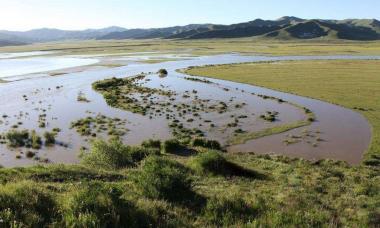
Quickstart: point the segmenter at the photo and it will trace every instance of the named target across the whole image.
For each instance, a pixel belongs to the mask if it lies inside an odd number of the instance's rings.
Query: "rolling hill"
[[[71,40],[87,40],[91,39],[104,40],[139,39],[153,39],[157,38],[170,39],[195,39],[228,38],[258,37],[266,39],[281,39],[285,40],[296,39],[333,39],[356,40],[368,41],[380,39],[380,21],[373,19],[324,20],[318,19],[308,20],[295,17],[283,17],[276,20],[266,20],[258,19],[248,22],[229,25],[201,24],[192,24],[184,26],[178,26],[163,28],[139,29],[127,29],[119,27],[110,27],[102,29],[90,29],[78,31],[73,31],[43,28],[22,32],[0,30],[0,46],[9,45],[13,45],[29,43],[58,41]]]
[[[6,41],[10,43],[25,43],[48,42],[54,41],[73,40],[80,40],[95,39],[113,32],[125,31],[126,29],[119,27],[107,27],[109,28],[97,29],[90,29],[78,31],[74,31],[54,29],[44,28],[40,29],[36,29],[23,32],[15,31],[0,30],[0,40]]]
[[[321,20],[317,19],[311,20],[307,20],[295,17],[283,17],[277,20],[266,20],[258,19],[248,22],[229,25],[223,25],[203,24],[154,29],[133,29],[120,32],[111,33],[105,36],[97,38],[101,40],[112,39],[147,39],[154,38],[177,39],[198,39],[221,38],[232,38],[253,37],[258,36],[266,38],[287,39],[309,39],[324,38],[335,39],[358,40],[376,40],[380,39],[380,21],[363,19],[333,20]]]

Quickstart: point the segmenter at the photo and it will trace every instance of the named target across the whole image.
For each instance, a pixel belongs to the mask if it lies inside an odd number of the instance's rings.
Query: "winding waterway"
[[[243,102],[247,104],[242,111],[252,114],[242,122],[244,130],[253,131],[259,131],[266,128],[299,121],[306,118],[304,113],[298,108],[288,103],[279,103],[273,100],[262,99],[251,94],[258,94],[272,96],[307,108],[314,112],[317,120],[309,126],[292,130],[288,132],[248,141],[241,145],[228,146],[228,152],[253,152],[263,154],[273,153],[313,160],[329,158],[346,161],[352,164],[358,164],[369,145],[371,137],[371,127],[365,118],[361,115],[348,109],[321,101],[280,92],[264,88],[215,79],[207,79],[215,83],[209,84],[185,80],[183,74],[176,72],[176,69],[213,64],[220,64],[267,61],[328,59],[380,59],[380,57],[366,56],[298,56],[270,57],[260,56],[241,56],[232,54],[226,55],[199,57],[193,57],[189,59],[153,64],[132,63],[127,66],[71,73],[54,77],[38,77],[5,83],[0,83],[0,115],[8,116],[0,121],[0,131],[5,132],[11,129],[14,124],[20,123],[19,129],[36,129],[39,134],[57,127],[62,130],[57,137],[58,141],[68,145],[43,148],[37,152],[38,156],[47,158],[52,163],[75,163],[79,161],[78,156],[81,147],[89,144],[88,139],[81,137],[74,129],[70,129],[71,122],[98,113],[114,118],[119,118],[127,120],[126,127],[130,130],[123,139],[125,143],[136,145],[149,138],[168,139],[172,137],[171,132],[167,122],[163,116],[149,117],[131,113],[108,106],[101,95],[93,90],[91,86],[93,82],[107,78],[132,76],[144,72],[156,72],[163,67],[169,71],[168,77],[161,78],[153,74],[146,86],[157,88],[162,87],[181,93],[191,90],[196,90],[199,97],[216,101],[233,102]],[[0,164],[8,167],[29,165],[39,163],[33,159],[21,158],[16,158],[15,154],[25,154],[27,149],[10,149],[5,145],[0,145]],[[258,116],[267,111],[279,111],[279,120],[274,123],[267,123],[259,120]],[[227,144],[227,135],[233,132],[210,131],[206,135]],[[228,120],[229,116],[219,116],[214,118],[209,114],[204,114],[218,125],[222,126]],[[47,126],[41,130],[38,126],[38,120],[41,113],[46,114]],[[77,102],[78,93],[83,93],[91,101],[87,103]],[[296,143],[283,143],[287,138],[292,138]],[[232,110],[228,114],[239,115]],[[301,140],[298,135],[305,135]]]

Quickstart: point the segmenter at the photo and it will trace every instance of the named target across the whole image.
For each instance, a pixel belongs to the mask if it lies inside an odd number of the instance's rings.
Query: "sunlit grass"
[[[244,54],[275,55],[380,55],[380,42],[376,41],[370,42],[362,42],[335,40],[328,41],[324,40],[318,41],[290,41],[264,40],[255,38],[244,38],[242,39],[217,39],[195,40],[164,40],[160,39],[150,40],[129,40],[107,41],[98,41],[94,40],[88,41],[54,42],[11,47],[6,47],[0,48],[0,52],[48,51],[54,51],[60,54],[67,54],[90,55],[94,54],[105,55],[124,55],[129,53],[144,52],[183,53],[197,55],[208,55],[237,52]]]

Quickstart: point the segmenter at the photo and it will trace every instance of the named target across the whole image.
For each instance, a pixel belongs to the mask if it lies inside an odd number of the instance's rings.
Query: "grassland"
[[[0,218],[4,226],[21,226],[96,227],[240,227],[244,226],[253,227],[376,227],[379,223],[379,179],[377,170],[363,167],[350,168],[344,163],[329,161],[311,162],[299,159],[271,156],[259,156],[251,154],[235,154],[227,155],[204,148],[188,148],[196,151],[192,157],[177,156],[174,149],[168,154],[164,152],[167,143],[146,143],[145,148],[129,147],[114,141],[108,143],[97,141],[83,158],[82,164],[72,166],[58,165],[11,169],[0,169]]]
[[[375,55],[380,55],[380,41],[368,42],[338,41],[333,40],[329,41],[324,40],[318,41],[294,41],[262,40],[258,39],[246,38],[244,39],[229,39],[195,40],[131,40],[109,41],[79,41],[55,43],[55,42],[0,48],[0,52],[48,51],[57,51],[63,54],[72,54],[85,55],[98,54],[102,55],[106,54],[119,55],[127,53],[142,52],[157,52],[184,53],[196,55],[210,55],[237,52],[242,54],[279,55]]]
[[[380,164],[380,104],[377,97],[380,97],[380,61],[350,60],[336,60],[332,61],[296,61],[265,63],[260,63],[229,65],[223,65],[212,67],[203,67],[191,69],[188,73],[234,81],[261,86],[291,93],[293,93],[326,101],[347,107],[362,113],[369,121],[373,128],[373,136],[371,145],[366,155],[365,162],[378,165]]]

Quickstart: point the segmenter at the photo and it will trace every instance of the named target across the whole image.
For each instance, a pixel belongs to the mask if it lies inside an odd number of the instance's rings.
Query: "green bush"
[[[150,218],[135,207],[134,203],[128,201],[122,198],[122,193],[119,189],[112,187],[107,187],[97,181],[86,185],[70,193],[64,197],[63,216],[63,226],[68,227],[150,227]]]
[[[56,142],[56,138],[55,140],[56,134],[55,132],[45,132],[44,135],[45,141],[45,145],[47,146],[54,145]]]
[[[128,152],[131,160],[131,162],[133,165],[141,161],[147,157],[147,156],[154,155],[160,155],[160,150],[155,148],[136,147],[126,147],[128,148]]]
[[[159,151],[152,149],[140,147],[132,147],[124,145],[120,140],[114,139],[108,142],[101,140],[97,140],[92,143],[91,150],[87,153],[82,153],[82,162],[87,165],[109,169],[118,169],[127,167],[134,166],[139,162],[145,158],[146,156],[159,153]]]
[[[30,140],[31,138],[31,146],[32,148],[37,150],[41,148],[42,142],[42,140],[40,136],[33,130],[31,133]]]
[[[150,139],[151,140],[144,141],[141,145],[146,148],[152,148],[160,150],[161,148],[161,142],[160,140],[156,140]]]
[[[155,156],[151,156],[144,160],[141,170],[135,179],[136,184],[144,195],[149,198],[153,198],[164,199],[175,201],[180,201],[185,198],[191,193],[192,183],[188,175],[187,169],[180,164],[174,161],[159,157]]]
[[[214,197],[208,200],[206,207],[204,210],[204,217],[209,224],[215,225],[219,227],[226,227],[239,224],[246,224],[252,222],[258,214],[258,209],[249,205],[240,197],[235,196],[233,197]]]
[[[165,69],[161,69],[157,72],[161,75],[167,75],[168,73],[169,72]]]
[[[183,146],[179,140],[175,139],[169,139],[171,140],[166,140],[163,144],[163,151],[166,153],[177,153],[181,150],[183,150]]]
[[[209,140],[202,138],[196,138],[192,140],[191,145],[194,147],[201,147],[216,150],[221,150],[221,146],[219,142],[214,140]]]
[[[56,203],[52,195],[36,184],[29,182],[19,182],[17,183],[7,184],[0,187],[0,217],[3,221],[0,226],[9,227],[15,226],[26,227],[42,227],[46,224],[50,223],[55,217],[57,212],[56,207]]]
[[[228,167],[227,168],[228,164],[227,160],[218,152],[216,151],[209,151],[207,152],[198,154],[198,155],[191,160],[190,164],[191,168],[199,174],[211,174],[216,175],[224,173]]]
[[[29,132],[26,130],[20,131],[14,130],[10,130],[12,131],[7,132],[5,136],[8,141],[8,145],[11,147],[22,147],[26,145],[28,143],[29,139]]]
[[[240,166],[225,159],[221,153],[217,151],[206,151],[208,152],[200,153],[190,161],[190,167],[197,173],[201,175],[206,175],[210,174],[213,175],[236,176],[251,178],[265,179],[265,175],[259,173],[253,170],[247,169]]]

